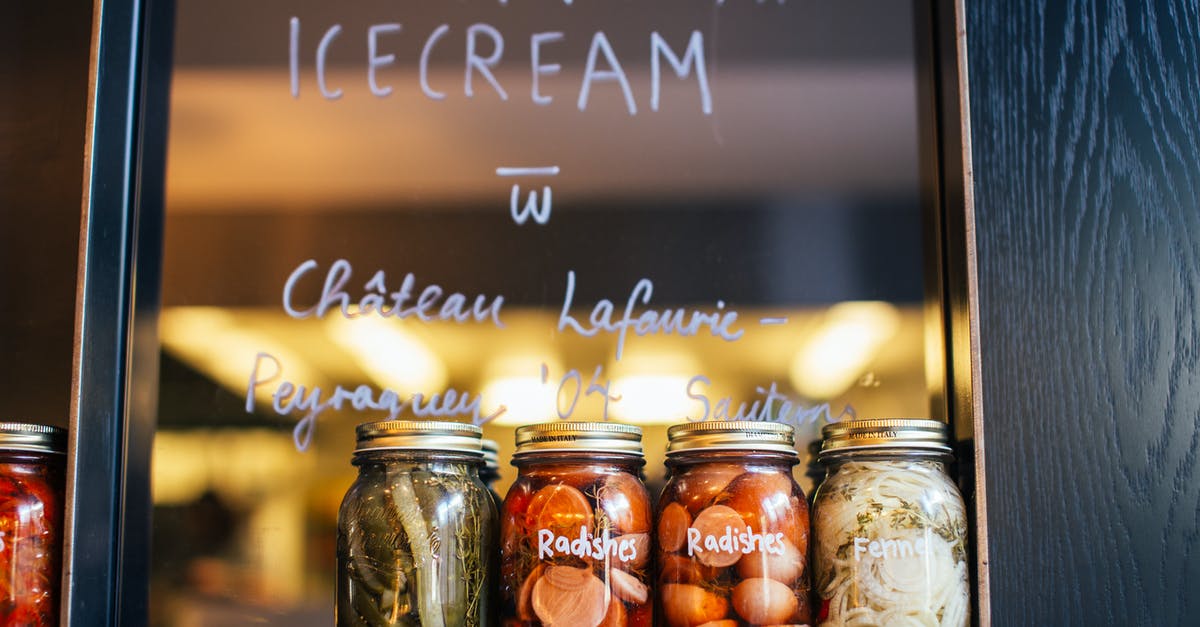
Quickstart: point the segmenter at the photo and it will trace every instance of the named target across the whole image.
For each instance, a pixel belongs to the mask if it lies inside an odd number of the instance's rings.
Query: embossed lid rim
[[[788,424],[766,421],[698,421],[674,425],[668,429],[668,457],[691,452],[714,451],[776,452],[789,454],[798,457],[794,442],[794,428]]]
[[[58,454],[65,454],[67,449],[67,431],[59,427],[34,423],[12,421],[10,422],[0,422],[0,451],[22,451]]]
[[[442,451],[467,454],[484,458],[482,446],[482,429],[476,425],[456,422],[435,421],[384,420],[361,423],[356,428],[356,453],[362,452],[396,450],[413,450]]]
[[[554,421],[518,427],[515,434],[516,448],[513,460],[537,453],[584,452],[611,453],[643,457],[642,440],[642,429],[637,426],[605,421]]]
[[[872,418],[831,423],[822,429],[824,439],[819,456],[823,459],[836,454],[863,451],[881,451],[887,449],[929,453],[950,454],[952,450],[948,443],[948,425],[942,421],[920,418]]]

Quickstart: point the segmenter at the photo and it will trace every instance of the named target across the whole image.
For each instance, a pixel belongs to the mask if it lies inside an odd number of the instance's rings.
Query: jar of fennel
[[[945,423],[921,419],[867,419],[826,425],[820,459],[829,473],[814,497],[813,526],[813,559],[819,606],[817,624],[824,627],[860,625],[937,625],[941,627],[968,627],[970,610],[967,537],[968,525],[963,498],[945,468],[951,456]]]
[[[484,464],[480,429],[474,425],[447,422],[383,421],[359,425],[353,463],[359,470],[358,477],[345,496],[338,515],[336,624],[340,627],[391,625],[447,627],[488,625],[493,600],[490,595],[498,511],[491,495],[479,478],[479,468]]]

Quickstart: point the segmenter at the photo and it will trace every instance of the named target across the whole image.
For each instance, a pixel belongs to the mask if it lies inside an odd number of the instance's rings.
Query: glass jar
[[[0,423],[0,624],[38,627],[58,625],[63,517],[63,498],[66,443],[66,431],[55,427],[20,423]]]
[[[484,464],[480,469],[479,474],[482,481],[492,495],[498,507],[501,505],[502,501],[495,489],[494,484],[500,477],[499,445],[495,440],[487,439],[482,439],[481,443],[484,460]]]
[[[950,456],[946,425],[935,420],[877,419],[837,423],[825,426],[821,459],[829,471],[814,500],[814,547],[815,585],[820,598],[819,625],[830,627],[867,624],[936,625],[943,627],[966,627],[969,623],[967,521],[963,498],[945,470]]]
[[[476,626],[489,624],[488,613],[494,600],[489,594],[490,563],[496,553],[493,543],[497,514],[495,504],[477,475],[483,460],[480,429],[474,425],[443,422],[383,421],[359,425],[353,462],[359,469],[358,477],[345,496],[339,512],[337,554],[338,561],[337,624],[343,626],[410,625],[428,627]]]
[[[810,620],[808,556],[809,514],[806,497],[792,476],[792,468],[800,461],[794,446],[792,426],[776,423],[744,421],[712,421],[675,425],[668,430],[668,479],[658,503],[656,531],[659,607],[666,626],[671,627],[805,624]]]
[[[605,422],[555,422],[518,428],[513,462],[519,469],[518,477],[505,498],[501,519],[503,617],[505,626],[648,627],[653,624],[650,579],[651,509],[649,496],[639,474],[644,463],[640,428]]]

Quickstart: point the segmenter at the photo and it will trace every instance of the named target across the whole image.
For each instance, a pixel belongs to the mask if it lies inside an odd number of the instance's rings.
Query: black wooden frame
[[[84,161],[84,189],[78,278],[75,351],[72,384],[63,585],[62,624],[131,625],[146,623],[150,525],[150,457],[155,425],[158,351],[156,324],[159,305],[165,152],[174,4],[152,0],[95,0],[94,9]]]
[[[164,171],[174,9],[172,0],[96,0],[91,62],[72,399],[62,624],[134,625],[147,623],[150,523],[150,458],[156,420],[158,353],[157,323],[161,284]],[[975,511],[977,625],[989,625],[986,524],[984,484],[975,265],[963,0],[929,0],[929,36],[920,53],[933,55],[933,75],[920,77],[932,100],[923,123],[934,136],[932,151],[922,157],[932,177],[927,192],[938,209],[938,220],[926,226],[936,255],[927,269],[928,305],[941,325],[932,329],[931,346],[937,346],[945,363],[930,370],[929,382],[942,412],[953,425],[959,444],[960,473]]]

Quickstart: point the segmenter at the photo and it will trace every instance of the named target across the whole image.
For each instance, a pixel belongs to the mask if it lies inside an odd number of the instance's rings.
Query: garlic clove
[[[741,557],[737,564],[737,572],[741,578],[770,578],[785,584],[792,584],[803,574],[805,566],[805,559],[803,554],[789,541],[785,539],[782,544],[782,553],[778,555],[756,551]]]
[[[687,509],[678,503],[673,502],[664,507],[659,517],[657,534],[660,546],[664,551],[677,552],[684,548],[686,541],[687,530],[692,521],[691,516]]]
[[[732,599],[734,610],[744,621],[757,625],[785,624],[795,613],[799,606],[799,602],[791,588],[784,584],[769,578],[752,578],[744,580],[733,589]]]
[[[714,499],[723,492],[730,482],[745,472],[744,468],[739,464],[722,463],[700,464],[680,475],[677,483],[679,496],[678,501],[690,511],[693,515],[713,503]]]
[[[571,538],[578,537],[580,528],[591,530],[593,522],[593,510],[586,496],[577,489],[566,485],[552,484],[542,488],[533,496],[525,513],[525,526],[530,531],[548,529],[559,535]]]
[[[644,485],[636,478],[626,473],[617,473],[606,478],[597,492],[597,507],[603,510],[615,530],[620,533],[649,533],[651,525],[651,515],[649,498]]]
[[[614,539],[619,544],[627,541],[634,551],[636,551],[636,556],[627,562],[615,561],[616,565],[625,570],[641,570],[648,564],[650,556],[650,537],[648,533],[642,533],[638,534],[627,534],[619,536]]]
[[[725,598],[696,585],[684,584],[664,584],[660,590],[660,597],[664,614],[668,627],[695,627],[725,618],[728,613],[729,603]]]
[[[634,576],[621,570],[612,569],[609,573],[609,581],[614,595],[622,600],[638,605],[645,603],[649,595],[648,587]]]

